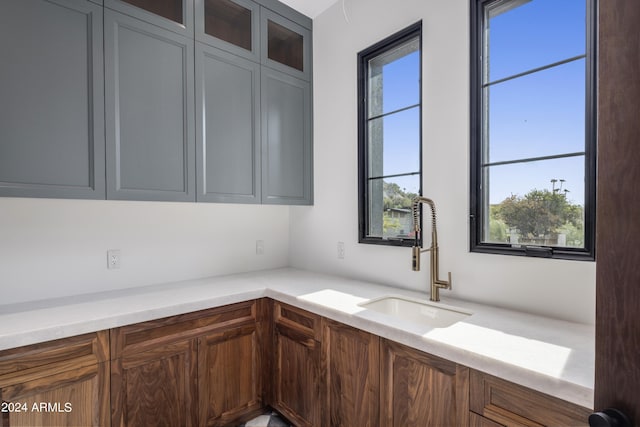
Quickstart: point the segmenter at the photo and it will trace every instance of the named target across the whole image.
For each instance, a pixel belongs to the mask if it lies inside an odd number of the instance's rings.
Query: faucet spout
[[[418,195],[413,201],[412,207],[414,231],[415,243],[412,249],[412,269],[415,271],[420,271],[420,253],[430,251],[430,300],[436,302],[440,301],[439,292],[440,289],[451,289],[452,283],[451,272],[448,272],[448,280],[439,279],[439,251],[437,235],[436,213],[435,204],[432,200]],[[432,228],[431,237],[432,236],[430,248],[422,250],[420,244],[420,235],[421,237],[419,206],[422,202],[430,207]]]

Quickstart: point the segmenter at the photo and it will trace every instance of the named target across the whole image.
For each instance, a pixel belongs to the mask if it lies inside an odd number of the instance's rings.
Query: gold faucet
[[[414,230],[415,244],[412,249],[412,267],[413,271],[420,271],[420,257],[422,252],[430,251],[430,300],[436,302],[440,301],[439,292],[440,289],[451,289],[452,280],[451,279],[451,272],[448,272],[448,282],[438,278],[439,274],[439,251],[437,238],[436,217],[435,205],[433,200],[418,195],[412,202],[412,207]],[[431,246],[427,249],[421,251],[420,242],[420,237],[421,233],[418,208],[420,203],[428,204],[431,210],[432,228],[432,237]]]

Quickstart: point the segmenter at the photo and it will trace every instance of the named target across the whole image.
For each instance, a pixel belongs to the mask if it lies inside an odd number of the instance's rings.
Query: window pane
[[[371,180],[369,190],[369,231],[368,236],[372,237],[397,238],[407,238],[412,236],[412,221],[411,204],[413,199],[419,194],[420,184],[419,175],[411,176]]]
[[[369,177],[376,177],[413,172],[418,172],[420,168],[420,109],[416,107],[411,109],[396,113],[369,121]]]
[[[420,70],[419,39],[416,38],[390,51],[384,53],[369,61],[369,91],[368,96],[369,118],[418,104],[420,100]]]
[[[488,99],[489,112],[488,135],[489,157],[486,163],[575,152],[583,152],[585,148],[585,60],[578,60],[491,86],[484,91]]]
[[[489,167],[485,169],[483,188],[487,189],[486,197],[489,201],[483,233],[483,241],[488,242],[551,246],[584,247],[584,234],[585,160],[584,156]]]
[[[498,2],[488,10],[487,38],[489,53],[485,56],[490,58],[489,81],[493,81],[539,67],[547,65],[572,57],[585,54],[586,4],[585,0],[537,0],[525,1],[519,0],[508,2]]]

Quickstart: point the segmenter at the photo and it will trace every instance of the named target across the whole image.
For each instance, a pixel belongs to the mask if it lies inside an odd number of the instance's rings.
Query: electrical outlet
[[[345,257],[345,251],[344,242],[339,241],[337,244],[337,258],[340,259],[344,259]]]
[[[264,255],[264,241],[262,240],[256,240],[256,255]]]
[[[120,268],[121,256],[120,250],[108,250],[107,253],[107,268],[110,269],[118,269]]]

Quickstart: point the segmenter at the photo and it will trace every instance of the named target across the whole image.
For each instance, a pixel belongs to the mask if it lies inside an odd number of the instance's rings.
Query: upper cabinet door
[[[107,66],[105,71],[107,159],[107,199],[184,201],[195,201],[194,72],[194,47],[193,40],[113,11],[105,10],[105,58]]]
[[[104,6],[109,8],[137,18],[188,37],[193,37],[194,31],[194,23],[193,0],[104,0]]]
[[[212,47],[196,42],[196,119],[197,147],[196,154],[198,159],[197,176],[197,201],[247,203],[260,203],[260,149],[259,114],[260,90],[260,65]]]
[[[263,66],[261,76],[262,185],[262,204],[309,205],[313,203],[312,185],[313,181],[313,165],[311,117],[311,92],[310,83]]]
[[[0,195],[7,196],[73,198],[104,198],[104,148],[103,47],[102,8],[96,4],[82,0],[1,0],[0,5],[0,49],[2,60],[0,67]]]
[[[311,31],[306,28],[291,21],[276,13],[265,8],[261,8],[261,53],[262,63],[272,68],[309,81],[312,75],[311,66]]]
[[[196,0],[195,8],[196,12],[196,40],[227,51],[259,63],[260,57],[259,28],[260,24],[259,17],[260,10],[259,5],[248,0]]]

